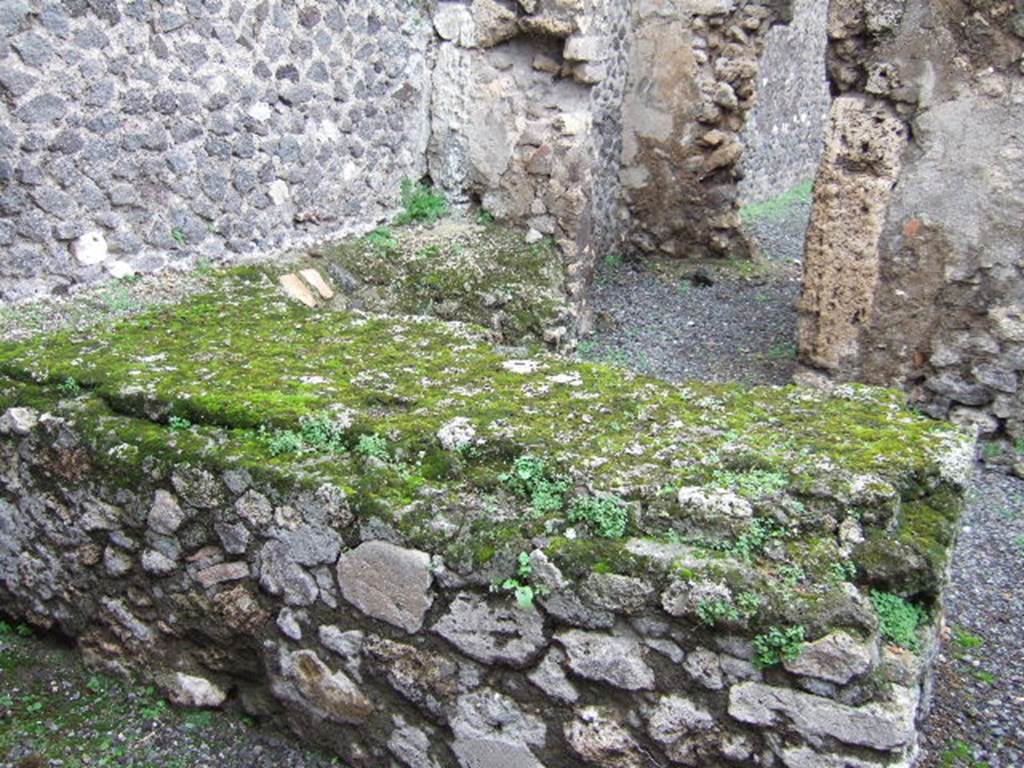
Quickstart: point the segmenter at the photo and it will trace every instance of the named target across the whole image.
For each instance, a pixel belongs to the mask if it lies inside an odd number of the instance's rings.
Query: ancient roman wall
[[[764,201],[791,189],[815,175],[820,158],[825,120],[831,101],[825,67],[827,3],[822,0],[794,0],[791,22],[773,26],[764,37],[764,50],[760,60],[756,104],[749,113],[740,140],[745,148],[740,164],[743,175],[739,185],[741,203]]]
[[[107,0],[5,0],[0,11],[0,298],[17,299],[106,275],[190,265],[198,258],[228,257],[275,248],[381,219],[394,206],[400,179],[423,175],[429,118],[428,49],[434,33],[420,6],[413,2],[339,3],[332,0],[240,2],[118,3]]]
[[[918,0],[867,3],[856,0],[832,0],[829,18],[829,75],[835,92],[807,244],[799,339],[801,359],[813,376],[904,386],[928,413],[978,425],[984,434],[1005,433],[1014,440],[1024,436],[1024,239],[1020,226],[1024,211],[1024,9],[1018,4],[935,3]]]
[[[521,222],[538,234],[553,237],[566,261],[568,288],[582,319],[587,314],[582,306],[593,266],[595,249],[614,241],[620,222],[618,203],[619,112],[625,80],[625,58],[628,47],[628,3],[617,0],[582,2],[551,0],[502,5],[492,0],[477,0],[469,5],[442,1],[435,10],[434,24],[440,38],[432,80],[432,127],[429,151],[430,176],[455,200],[475,202],[497,219]]]
[[[632,252],[680,257],[746,256],[749,248],[739,228],[737,184],[744,147],[740,136],[755,99],[763,37],[774,23],[790,19],[790,2],[737,2],[733,0],[661,0],[634,3],[632,23],[634,39],[622,115],[623,145],[621,176],[624,202],[630,214],[628,246]]]
[[[98,454],[72,420],[27,408],[10,408],[0,416],[0,604],[7,613],[73,637],[92,665],[150,680],[173,702],[188,707],[238,706],[254,717],[285,723],[308,741],[332,749],[354,768],[651,768],[670,765],[907,768],[916,753],[916,717],[925,710],[938,624],[926,629],[918,655],[883,642],[871,603],[852,583],[804,606],[801,620],[814,623],[815,640],[764,668],[744,616],[707,618],[707,605],[732,606],[732,576],[697,577],[705,563],[684,546],[637,538],[624,550],[648,575],[593,572],[583,578],[566,573],[540,548],[530,553],[526,568],[540,605],[519,606],[508,592],[494,587],[508,574],[507,558],[476,568],[410,546],[385,519],[359,516],[343,488],[294,476],[256,478],[249,471],[145,460],[142,475],[127,483],[115,466],[138,446]],[[906,552],[872,567],[869,579],[939,589],[943,577]],[[678,498],[709,514],[715,526],[748,503],[733,494],[684,487]],[[866,522],[898,500],[874,489],[861,495]],[[870,533],[850,518],[841,535],[850,551]],[[951,492],[930,467],[924,473],[944,494]]]

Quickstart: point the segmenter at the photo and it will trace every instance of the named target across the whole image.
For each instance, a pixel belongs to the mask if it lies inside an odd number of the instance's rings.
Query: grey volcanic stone
[[[269,500],[262,494],[254,490],[249,490],[236,501],[235,508],[239,515],[253,526],[258,528],[269,524],[273,518],[273,507]]]
[[[0,434],[10,435],[27,436],[38,423],[38,412],[31,408],[19,407],[14,407],[6,410],[0,418]]]
[[[613,637],[605,634],[580,630],[571,630],[556,634],[555,639],[563,645],[567,653],[570,669],[579,676],[629,690],[653,690],[655,680],[653,671],[643,659],[642,647],[635,639],[623,637]]]
[[[849,683],[853,679],[867,674],[878,660],[877,648],[857,640],[844,632],[834,632],[804,646],[799,656],[795,660],[783,662],[786,670],[794,674],[806,676],[842,685]]]
[[[305,569],[290,560],[287,545],[279,541],[270,541],[265,544],[261,550],[260,586],[271,595],[283,595],[286,604],[293,606],[309,606],[317,599],[319,591],[316,581]]]
[[[564,652],[557,648],[552,648],[533,671],[528,674],[528,679],[550,697],[571,703],[578,700],[579,694],[575,686],[568,680],[563,666],[566,659]]]
[[[522,610],[507,602],[490,603],[476,596],[461,594],[452,602],[447,613],[433,626],[433,630],[472,658],[488,664],[498,662],[520,667],[535,658],[544,645],[543,620],[536,611]]]
[[[430,556],[424,552],[404,548],[382,541],[365,542],[339,559],[337,570],[339,584],[343,598],[366,614],[413,633],[422,627],[424,617],[434,600],[431,591],[433,577],[430,568]]]
[[[147,519],[148,526],[157,533],[165,535],[174,535],[185,520],[186,516],[174,496],[165,490],[158,490],[155,494]]]
[[[321,661],[315,652],[308,650],[301,650],[293,653],[281,653],[281,666],[282,678],[276,678],[272,683],[272,691],[278,698],[301,706],[317,717],[344,724],[359,724],[365,721],[375,709],[374,705],[352,680],[343,671],[333,671]]]
[[[290,557],[292,561],[304,566],[313,566],[321,564],[335,562],[341,549],[342,543],[340,535],[332,529],[322,525],[301,525],[294,529],[287,530],[277,533],[276,537],[288,547]]]
[[[611,712],[606,709],[592,706],[577,710],[575,719],[565,726],[565,737],[574,752],[588,764],[605,768],[649,768],[651,761],[650,757],[625,726],[618,721]]]
[[[449,724],[458,741],[489,741],[507,746],[516,745],[522,747],[525,755],[529,755],[528,746],[543,746],[546,738],[546,727],[541,719],[523,712],[513,699],[490,689],[486,689],[459,696]],[[532,763],[513,762],[509,765],[528,765]]]
[[[903,749],[913,741],[917,693],[901,686],[893,686],[893,700],[887,703],[873,703],[860,707],[851,707],[826,698],[786,688],[781,688],[755,682],[744,682],[730,688],[728,713],[740,722],[762,727],[774,726],[782,717],[791,722],[794,730],[808,739],[833,738],[845,744],[886,751]]]

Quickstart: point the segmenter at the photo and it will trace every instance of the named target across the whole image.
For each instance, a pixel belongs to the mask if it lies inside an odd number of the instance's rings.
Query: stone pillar
[[[927,0],[832,0],[829,18],[829,76],[835,93],[807,242],[799,338],[800,356],[809,376],[905,387],[926,412],[977,426],[984,435],[1005,432],[1012,440],[1024,437],[1024,402],[1020,380],[1024,366],[1024,276],[1022,272],[1024,197],[1024,11],[1010,2],[970,12],[959,4]]]

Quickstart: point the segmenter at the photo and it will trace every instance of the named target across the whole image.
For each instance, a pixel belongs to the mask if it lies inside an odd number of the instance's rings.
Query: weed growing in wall
[[[514,493],[530,500],[533,511],[539,517],[558,512],[563,509],[569,482],[561,478],[553,477],[549,474],[545,460],[530,456],[521,456],[515,460],[511,472],[500,475],[500,480]]]
[[[899,596],[873,589],[870,594],[870,598],[878,617],[882,636],[888,641],[914,652],[920,651],[920,641],[917,634],[917,629],[926,618],[924,611]]]
[[[615,539],[624,537],[628,525],[629,515],[625,504],[620,499],[613,497],[581,497],[573,500],[569,510],[568,519],[574,523],[584,522],[595,536]]]
[[[753,641],[755,652],[754,665],[761,669],[796,659],[802,651],[805,638],[805,631],[803,626],[785,627],[772,627],[765,633],[757,635]]]
[[[433,223],[448,213],[448,203],[443,193],[424,184],[405,179],[401,186],[401,204],[404,210],[396,217],[395,224],[404,225],[412,223]]]
[[[515,575],[492,587],[492,591],[498,591],[511,592],[514,596],[518,605],[526,611],[533,608],[536,597],[545,594],[547,590],[543,587],[529,584],[533,569],[529,554],[525,552],[520,552],[517,558],[517,565]]]

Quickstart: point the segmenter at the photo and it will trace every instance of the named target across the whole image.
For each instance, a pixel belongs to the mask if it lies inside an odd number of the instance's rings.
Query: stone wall
[[[528,560],[541,606],[519,608],[508,593],[493,594],[494,569],[467,570],[408,545],[382,520],[356,519],[346,492],[336,485],[261,479],[244,469],[149,463],[145,479],[126,485],[100,468],[104,461],[69,419],[14,407],[0,416],[0,602],[6,612],[73,636],[90,662],[120,674],[133,672],[155,683],[175,704],[214,708],[233,702],[253,716],[285,722],[300,736],[338,752],[352,767],[461,768],[653,768],[657,766],[908,766],[915,753],[915,724],[935,642],[931,629],[921,657],[882,643],[870,606],[851,585],[827,611],[827,621],[846,627],[823,635],[776,669],[760,669],[738,616],[715,629],[698,619],[698,607],[731,595],[724,582],[691,581],[681,564],[667,580],[596,572],[583,579],[570,578],[539,548]],[[672,563],[686,548],[636,540],[628,551]]]
[[[340,3],[329,0],[242,2],[120,3],[92,1],[5,0],[0,13],[0,298],[16,299],[113,274],[189,266],[198,258],[217,258],[277,248],[379,221],[394,206],[400,179],[423,175],[429,117],[428,48],[434,34],[418,5],[412,2]]]
[[[630,214],[629,247],[635,252],[680,257],[747,256],[749,248],[739,228],[737,183],[744,146],[739,137],[755,101],[763,37],[774,23],[790,19],[789,2],[736,2],[732,0],[668,0],[634,3],[632,24],[634,37],[623,114],[622,182],[624,202]]]
[[[469,5],[441,1],[433,16],[439,39],[432,83],[433,96],[429,164],[432,179],[456,201],[475,202],[497,219],[521,222],[538,233],[554,237],[566,262],[568,288],[582,320],[587,315],[582,305],[593,268],[595,239],[604,244],[614,240],[617,209],[618,115],[625,78],[623,66],[627,44],[627,3],[605,0],[594,2],[520,2],[517,8],[487,0],[477,0]]]
[[[833,104],[808,237],[799,339],[801,360],[815,375],[904,386],[929,414],[977,425],[983,434],[1024,438],[1024,389],[1020,383],[1024,364],[1024,245],[1019,224],[1024,218],[1024,146],[1019,128],[1024,122],[1024,10],[1017,4],[930,3],[919,0],[879,3],[833,0],[829,17],[829,75],[838,95]]]
[[[791,22],[774,26],[764,35],[764,51],[761,57],[757,101],[749,114],[740,139],[745,148],[740,166],[743,176],[739,184],[741,203],[765,201],[815,176],[821,153],[825,120],[831,101],[825,69],[826,27],[828,3],[821,0],[794,0]]]

